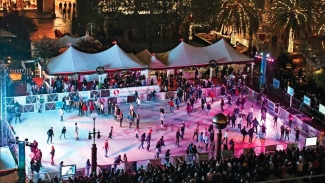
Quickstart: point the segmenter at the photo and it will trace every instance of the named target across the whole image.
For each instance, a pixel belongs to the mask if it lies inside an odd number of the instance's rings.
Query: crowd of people
[[[313,149],[308,148],[298,149],[286,149],[267,154],[256,154],[252,148],[247,154],[243,154],[239,157],[218,160],[214,158],[207,161],[201,161],[188,164],[184,161],[179,161],[173,164],[171,163],[156,166],[151,164],[145,167],[142,166],[131,171],[119,170],[109,170],[96,174],[91,174],[88,176],[78,176],[67,178],[66,182],[73,183],[86,183],[95,182],[104,183],[108,182],[113,183],[188,183],[228,183],[255,182],[264,181],[272,179],[281,179],[313,175],[325,174],[325,151],[324,147],[320,146]],[[311,177],[307,180],[314,183],[321,182],[324,177]],[[61,181],[57,176],[52,179],[52,183],[58,183]],[[42,183],[42,180],[37,181]]]

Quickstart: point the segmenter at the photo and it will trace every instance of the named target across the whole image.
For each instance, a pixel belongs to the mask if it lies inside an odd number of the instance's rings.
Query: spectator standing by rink
[[[121,162],[125,163],[124,162],[123,160],[122,162],[121,155],[118,155],[114,160],[114,172],[118,171],[117,170],[117,164],[118,166]]]

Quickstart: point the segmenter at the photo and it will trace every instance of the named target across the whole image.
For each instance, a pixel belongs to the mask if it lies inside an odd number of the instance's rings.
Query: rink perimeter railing
[[[138,90],[141,100],[146,101],[149,91],[153,89],[157,89],[158,85],[152,86],[137,87],[117,89],[84,91],[72,92],[49,94],[28,96],[12,97],[7,98],[7,105],[13,108],[14,101],[17,100],[21,105],[22,112],[35,112],[36,98],[43,99],[43,110],[56,110],[63,105],[61,101],[64,96],[70,96],[72,97],[78,94],[82,100],[90,100],[96,97],[105,103],[112,98],[118,103],[128,102],[128,98],[134,94],[134,90]],[[267,99],[267,107],[269,114],[273,115],[278,114],[285,124],[288,125],[288,117],[290,113],[287,110]],[[293,125],[299,127],[306,135],[311,137],[315,136],[319,136],[320,132],[302,121],[298,116],[294,116]],[[156,165],[161,164],[165,161],[163,157],[159,159],[138,161],[119,165],[118,168],[128,170],[130,166],[137,167],[146,166],[149,164]],[[288,147],[300,147],[304,145],[294,143],[292,144],[282,144],[259,147],[254,147],[256,152],[271,152],[277,150],[285,149]],[[28,179],[36,180],[40,178],[44,180],[51,180],[54,176],[58,176],[60,172],[50,172],[48,173],[43,173],[27,175]],[[163,92],[157,93],[156,100],[164,100],[167,98],[172,98],[176,95],[175,91],[170,91],[168,92]],[[246,95],[256,102],[258,95],[258,93],[246,86]],[[211,88],[203,88],[203,93],[207,95],[212,91],[218,96],[220,95],[220,87],[215,87]],[[190,160],[189,156],[184,155],[182,156],[175,156],[170,158],[171,165],[172,164],[180,160]],[[253,148],[248,148],[246,149],[235,149],[234,155],[237,156],[245,154]],[[203,161],[213,157],[212,153],[208,153],[210,155],[201,155],[207,153],[202,153],[197,158]],[[99,171],[105,171],[105,166],[106,166],[106,170],[114,165],[101,165],[99,167]],[[77,169],[77,175],[85,175],[85,168]],[[10,139],[14,139],[15,133],[11,127],[10,130]],[[293,102],[295,106],[296,101]],[[29,167],[27,166],[29,171]]]
[[[288,118],[290,114],[287,110],[277,104],[274,103],[268,99],[266,99],[267,101],[267,109],[270,115],[271,114],[273,117],[276,113],[279,117],[284,123],[284,124],[288,126],[289,124],[289,120]],[[299,115],[292,115],[294,116],[292,125],[295,126],[296,126],[309,137],[315,137],[315,136],[319,137],[320,133],[320,131],[319,131],[303,121],[299,118]],[[246,95],[250,98],[254,100],[256,102],[259,96],[257,92],[246,86],[245,85],[246,91]],[[290,96],[288,96],[283,98],[285,99],[283,100],[287,100],[288,97],[290,101]],[[294,104],[294,99],[293,102]]]
[[[291,144],[277,144],[266,146],[257,146],[253,148],[235,149],[234,152],[228,150],[224,150],[221,154],[223,159],[236,157],[240,157],[243,153],[245,155],[253,150],[255,154],[266,153],[273,153],[277,150],[282,150],[287,148],[287,147],[291,148],[293,147],[297,148],[299,146],[296,142]],[[145,160],[131,161],[124,163],[119,164],[116,168],[122,170],[122,169],[126,172],[131,173],[138,169],[142,168],[146,169],[149,166],[155,167],[159,166],[163,166],[167,163],[165,157],[160,158],[152,159]],[[207,152],[199,153],[196,155],[191,154],[174,156],[170,156],[169,162],[169,166],[176,166],[184,161],[188,164],[192,164],[194,162],[207,161],[216,156],[216,151],[209,151]],[[42,173],[34,174],[28,174],[26,178],[29,180],[37,181],[39,178],[46,181],[46,182],[50,182],[55,176],[61,178],[59,170],[53,172]],[[114,168],[114,164],[108,164],[104,165],[102,164],[97,166],[97,173],[101,173],[103,172],[110,171]],[[87,176],[87,170],[84,166],[84,168],[77,168],[75,176]],[[91,172],[89,169],[89,175]],[[28,171],[30,172],[30,168]]]

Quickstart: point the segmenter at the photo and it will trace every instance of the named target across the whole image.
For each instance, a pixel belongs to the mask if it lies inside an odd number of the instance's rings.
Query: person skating
[[[138,140],[139,136],[138,137],[139,131],[139,127],[136,127],[135,130],[135,140]]]
[[[209,116],[209,113],[211,109],[211,105],[208,101],[206,108],[207,108],[207,116]]]
[[[79,140],[78,136],[78,132],[79,128],[77,125],[77,123],[75,123],[75,139],[78,140]]]
[[[183,121],[180,131],[180,136],[182,140],[184,140],[185,128],[185,124]]]
[[[222,96],[220,106],[221,106],[221,110],[223,113],[224,109],[224,100]]]
[[[253,118],[253,113],[249,113],[247,116],[246,121],[247,119],[247,126],[245,127],[250,128],[251,126],[251,125]]]
[[[204,144],[203,133],[202,131],[199,135],[198,139],[199,145],[198,143],[198,148],[202,148],[203,144]]]
[[[156,152],[154,157],[157,158],[159,158],[160,151],[159,150],[161,146],[160,141],[158,141],[156,145]]]
[[[139,147],[138,146],[139,151],[141,146],[143,150],[145,148],[143,147],[146,136],[146,135],[147,134],[143,133],[140,138],[141,143]]]
[[[223,137],[222,144],[225,139],[226,141],[226,145],[228,142],[228,130],[227,128],[224,134],[224,139]]]
[[[18,120],[21,124],[21,120],[20,117],[21,119],[21,114],[19,110],[17,110],[15,114],[15,118],[16,116],[15,121],[15,123],[16,125]]]
[[[145,139],[147,143],[147,147],[146,148],[149,153],[150,151],[150,146],[151,138],[151,134],[148,134]]]
[[[139,128],[140,116],[138,113],[136,120],[136,127]]]
[[[59,139],[61,139],[62,134],[66,140],[65,134],[66,132],[66,127],[64,126],[61,131],[61,135],[60,135]]]
[[[178,97],[176,97],[175,102],[177,109],[178,110],[179,110],[180,100]]]
[[[140,108],[141,101],[139,97],[136,99],[137,106],[137,110],[141,109]]]
[[[289,135],[291,132],[291,128],[290,127],[286,127],[285,130],[285,141],[287,138],[289,142]]]
[[[160,113],[160,116],[161,126],[165,125],[164,124],[164,119],[165,117],[163,113]]]
[[[171,156],[170,149],[168,149],[165,153],[166,166],[167,164],[168,166],[170,159],[170,154]]]
[[[51,165],[54,165],[54,161],[55,151],[54,145],[53,147],[52,145],[50,153],[51,157]]]
[[[64,111],[62,107],[59,109],[60,121],[64,121],[63,120]]]
[[[280,139],[283,140],[284,138],[285,129],[285,125],[283,123],[280,128],[280,132],[281,134]]]
[[[199,127],[199,124],[198,123],[194,130],[193,139],[194,141],[194,137],[198,142]],[[197,138],[195,138],[195,137],[196,137]]]
[[[251,144],[253,139],[253,135],[255,132],[254,131],[254,127],[252,127],[248,130],[249,140],[249,144]]]
[[[161,106],[160,111],[160,113],[164,114],[165,111],[164,110],[163,106]]]
[[[171,98],[169,102],[168,102],[170,109],[170,113],[175,113],[173,112],[174,108],[174,104],[172,99]]]
[[[109,148],[108,139],[106,139],[102,147],[102,149],[105,149],[105,157],[109,157],[107,155]]]
[[[37,113],[41,113],[41,104],[39,98],[37,98],[35,108],[36,106],[36,110],[39,112]]]
[[[243,139],[242,142],[246,141],[245,140],[245,136],[246,136],[248,132],[246,131],[246,127],[244,126],[241,130],[241,134],[243,135]]]
[[[299,142],[299,139],[300,129],[297,127],[294,129],[296,133],[295,134],[295,142]]]
[[[112,139],[113,130],[113,126],[111,126],[111,127],[108,138]]]
[[[273,117],[274,123],[273,127],[277,127],[278,114],[275,114],[274,119]]]
[[[179,128],[176,132],[176,141],[175,145],[179,147],[180,131],[180,130]]]
[[[51,144],[52,142],[52,137],[54,137],[53,127],[51,127],[47,132],[48,137],[47,142],[48,143],[50,139]]]

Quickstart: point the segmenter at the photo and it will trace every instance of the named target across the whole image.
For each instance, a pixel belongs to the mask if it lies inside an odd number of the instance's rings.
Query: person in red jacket
[[[85,115],[88,116],[87,113],[88,108],[86,104],[87,103],[84,103],[82,109]]]
[[[93,102],[89,102],[89,106],[90,114],[91,114],[93,110],[94,112],[94,106]]]
[[[214,100],[215,95],[213,91],[211,91],[210,94],[211,100],[213,104]]]
[[[170,112],[173,113],[174,113],[173,110],[174,108],[174,104],[172,99],[170,99],[170,101],[168,103],[170,108]]]

